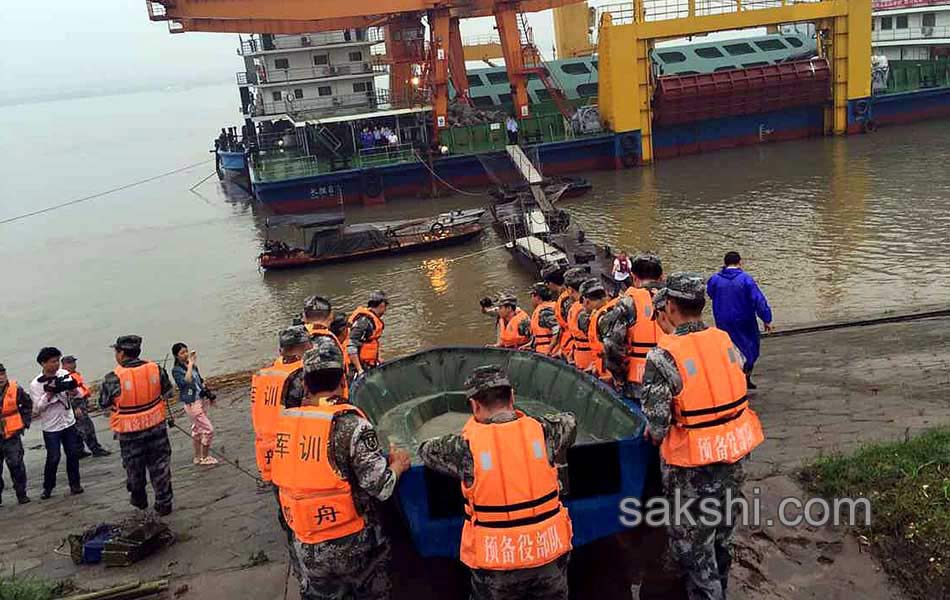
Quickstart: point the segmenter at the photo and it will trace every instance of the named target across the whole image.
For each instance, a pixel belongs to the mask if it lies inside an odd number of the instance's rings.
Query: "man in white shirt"
[[[77,430],[75,417],[69,399],[69,392],[77,387],[77,383],[70,376],[69,372],[61,367],[61,351],[52,347],[41,348],[36,361],[42,366],[42,372],[30,384],[29,393],[33,401],[33,413],[40,421],[43,431],[44,444],[47,452],[45,466],[42,499],[49,499],[56,484],[57,473],[61,455],[61,446],[66,455],[66,468],[71,494],[80,494],[84,491],[80,483],[79,460],[81,448],[81,439]]]

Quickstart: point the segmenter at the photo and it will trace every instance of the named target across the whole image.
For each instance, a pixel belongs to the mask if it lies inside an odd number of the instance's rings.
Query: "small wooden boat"
[[[282,270],[432,249],[462,243],[480,235],[483,230],[480,220],[485,211],[481,209],[470,209],[441,214],[434,218],[348,225],[344,225],[341,216],[334,218],[323,215],[290,215],[269,219],[267,225],[295,227],[310,232],[309,249],[293,247],[279,241],[269,240],[265,242],[265,248],[258,258],[259,266],[265,270]]]

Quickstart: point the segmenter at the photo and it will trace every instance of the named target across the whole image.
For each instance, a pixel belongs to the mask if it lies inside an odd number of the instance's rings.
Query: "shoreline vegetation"
[[[916,437],[897,442],[870,444],[850,455],[835,455],[818,458],[801,471],[801,479],[808,491],[825,498],[868,498],[872,508],[871,526],[858,525],[855,532],[867,542],[887,573],[910,598],[938,600],[950,597],[950,424],[929,430]]]

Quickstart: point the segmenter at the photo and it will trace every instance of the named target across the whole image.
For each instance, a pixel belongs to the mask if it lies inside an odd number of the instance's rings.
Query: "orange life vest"
[[[350,362],[346,349],[340,341],[325,325],[319,324],[306,324],[305,327],[312,338],[319,337],[328,337],[334,341],[341,353],[343,363],[344,375],[348,375]],[[343,400],[349,400],[349,390],[347,378],[344,376],[342,395]]]
[[[591,314],[588,332],[588,337],[592,354],[591,363],[594,367],[594,372],[597,377],[605,381],[612,381],[612,375],[606,368],[604,364],[604,347],[598,335],[598,325],[600,317],[619,302],[619,297],[610,300]]]
[[[652,300],[653,296],[649,289],[629,287],[625,292],[633,301],[636,318],[634,326],[628,329],[627,342],[627,382],[638,383],[642,382],[647,353],[657,345],[657,340],[661,331],[656,322]]]
[[[552,344],[554,335],[550,329],[541,326],[540,319],[541,312],[546,309],[556,310],[555,302],[543,302],[537,306],[533,312],[530,323],[531,334],[533,338],[534,350],[541,354],[547,355],[551,354],[553,348]]]
[[[463,526],[460,549],[460,560],[471,569],[510,570],[538,567],[550,563],[572,549],[572,524],[567,510],[559,500],[560,490],[557,471],[548,460],[543,430],[540,423],[517,410],[518,418],[512,422],[496,424],[481,424],[471,418],[462,431],[474,458],[474,481],[469,488],[462,481],[462,493],[465,500],[466,519]]]
[[[499,338],[498,343],[500,347],[509,348],[518,348],[526,344],[530,341],[530,337],[520,334],[520,327],[521,323],[529,318],[528,313],[517,307],[515,314],[506,322],[500,322],[499,327]]]
[[[672,425],[661,446],[661,455],[668,464],[685,467],[695,467],[718,463],[734,463],[747,455],[765,439],[758,417],[748,405],[746,379],[740,363],[740,355],[725,331],[714,328],[679,336],[661,336],[658,345],[673,356],[683,383],[683,390],[673,398]]]
[[[579,370],[586,370],[591,364],[593,357],[587,329],[581,329],[579,325],[579,318],[584,309],[581,302],[575,302],[571,307],[568,314],[568,327],[571,339],[571,354],[568,362],[573,363]]]
[[[0,416],[3,422],[3,435],[4,439],[10,438],[24,429],[24,424],[17,405],[18,386],[15,380],[8,380],[7,387],[2,399],[2,409],[0,409]]]
[[[365,307],[359,307],[349,317],[348,321],[350,329],[359,317],[364,316],[371,319],[374,325],[373,333],[370,339],[365,341],[360,348],[359,355],[360,362],[364,368],[379,365],[379,361],[380,339],[383,334],[385,325],[383,321],[371,310]]]
[[[560,293],[555,305],[555,315],[558,321],[560,327],[561,335],[559,342],[559,349],[563,358],[570,362],[569,356],[572,352],[573,343],[573,339],[569,332],[568,318],[571,308],[578,303],[572,300],[571,306],[566,314],[563,309],[564,304],[570,297],[570,290],[566,288]]]
[[[273,483],[278,486],[281,506],[286,521],[300,542],[314,544],[344,537],[361,531],[366,523],[355,507],[350,484],[334,468],[331,457],[331,434],[334,418],[340,414],[352,412],[363,415],[359,408],[346,404],[311,406],[283,410],[277,422],[273,467]]]
[[[120,381],[120,393],[113,403],[113,408],[110,418],[110,426],[115,433],[129,433],[147,430],[164,422],[166,415],[166,406],[163,400],[159,367],[156,363],[148,362],[141,365],[129,368],[120,366],[113,371]]]
[[[266,482],[271,480],[271,473],[277,423],[286,387],[291,375],[303,367],[302,360],[286,363],[279,357],[270,367],[258,371],[252,378],[251,387],[251,412],[252,424],[255,434],[255,448],[256,460],[262,480]]]
[[[70,372],[70,377],[78,384],[76,389],[79,398],[88,398],[90,395],[90,391],[88,387],[85,383],[83,378],[78,371]]]

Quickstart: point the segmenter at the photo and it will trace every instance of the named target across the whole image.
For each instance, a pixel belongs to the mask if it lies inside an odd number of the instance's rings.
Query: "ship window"
[[[318,66],[323,65],[329,65],[329,55],[325,54],[318,54],[313,56],[313,61],[314,65]]]
[[[480,87],[484,85],[482,78],[478,75],[469,75],[467,76],[469,87]]]
[[[687,70],[689,71],[681,71],[674,73],[677,75],[698,75],[701,73],[697,71]]]
[[[715,47],[704,47],[695,49],[695,53],[700,57],[710,59],[717,58],[721,58],[723,55],[719,49]]]
[[[508,83],[508,76],[506,72],[491,72],[486,74],[486,76],[490,84],[503,84]]]
[[[319,87],[318,88],[318,95],[322,97],[324,96],[328,96],[332,95],[332,88],[329,86],[321,86]]]
[[[539,89],[534,91],[536,97],[538,102],[546,101],[551,99],[550,92],[546,89]]]
[[[289,69],[289,60],[286,58],[276,58],[274,64],[276,69]]]
[[[726,65],[724,66],[716,67],[715,72],[726,71],[735,69],[736,67],[732,65]]]
[[[282,100],[282,93],[279,91],[276,91],[272,92],[272,97],[273,101],[277,102]]]
[[[561,64],[561,69],[565,74],[578,75],[589,74],[590,70],[587,65],[582,62],[576,62],[572,63]]]
[[[357,93],[359,92],[363,92],[370,91],[368,87],[367,82],[357,82],[352,84],[353,92]]]
[[[349,62],[360,62],[364,59],[361,51],[355,51],[349,53]]]
[[[898,15],[896,18],[896,29],[908,29],[908,15]]]
[[[471,99],[474,106],[479,107],[491,107],[495,105],[495,103],[491,96],[478,96]]]
[[[881,30],[889,30],[893,29],[893,17],[888,16],[881,18]]]
[[[922,27],[935,27],[935,13],[924,13],[922,16]]]
[[[738,43],[736,44],[728,44],[723,46],[727,53],[734,56],[738,55],[749,54],[756,52],[748,43]]]
[[[304,97],[303,90],[301,89],[295,89],[293,90],[294,98],[297,99],[301,99]]]
[[[767,40],[757,41],[753,43],[759,48],[764,51],[776,51],[785,50],[786,46],[778,39],[769,39]]]
[[[793,47],[798,48],[803,46],[803,42],[799,38],[793,37],[786,37],[785,40],[787,42]]]
[[[595,83],[585,83],[577,86],[577,94],[582,97],[596,96],[598,91],[598,85]]]
[[[756,61],[758,62],[747,63],[743,63],[742,66],[744,68],[749,68],[754,67],[765,66],[769,64],[769,62],[767,61]]]
[[[499,102],[502,104],[511,104],[512,102],[512,96],[509,92],[504,94],[498,94]]]
[[[684,53],[677,51],[671,51],[669,52],[659,52],[658,57],[665,63],[677,63],[686,61],[686,57]]]

